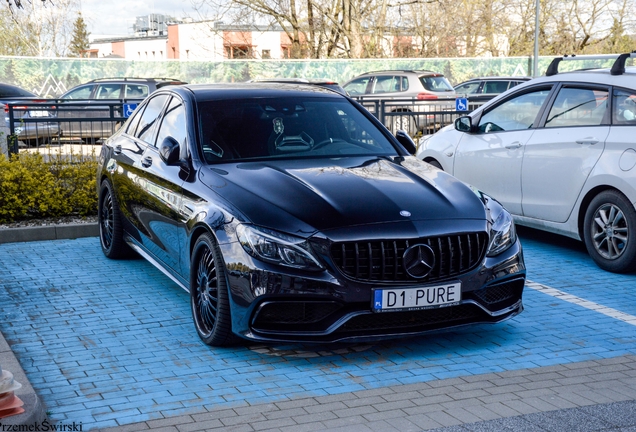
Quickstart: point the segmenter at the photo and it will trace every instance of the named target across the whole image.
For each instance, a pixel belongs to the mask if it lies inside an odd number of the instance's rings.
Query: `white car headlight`
[[[515,243],[517,238],[515,226],[513,219],[510,213],[503,208],[498,202],[488,197],[486,198],[488,207],[492,218],[492,224],[490,228],[490,240],[487,253],[487,256],[495,256],[503,252],[509,248]]]
[[[298,268],[309,270],[319,270],[323,268],[317,259],[313,256],[309,245],[304,239],[274,231],[247,225],[239,225],[237,228],[237,236],[240,243],[247,253],[254,257],[267,262]]]

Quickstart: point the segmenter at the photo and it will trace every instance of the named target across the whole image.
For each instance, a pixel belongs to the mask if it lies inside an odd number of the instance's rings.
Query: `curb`
[[[99,235],[99,227],[98,223],[77,223],[79,224],[58,225],[16,228],[0,229],[0,244],[7,243],[66,239],[70,239],[86,237],[95,237]]]
[[[25,429],[18,426],[31,426],[40,425],[47,419],[46,410],[26,376],[16,357],[0,331],[0,364],[3,370],[7,370],[13,374],[15,381],[19,382],[23,386],[15,391],[15,395],[19,397],[24,403],[23,407],[25,411],[24,413],[4,418],[0,420],[3,430],[35,430],[30,428]],[[18,429],[10,427],[14,425]]]

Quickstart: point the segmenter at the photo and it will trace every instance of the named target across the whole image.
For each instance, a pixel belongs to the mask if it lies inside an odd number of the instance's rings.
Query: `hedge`
[[[92,157],[77,158],[58,155],[47,155],[46,159],[40,153],[21,153],[12,155],[9,159],[0,153],[0,223],[8,223],[21,220],[72,215],[87,216],[97,214],[96,174],[97,160]]]

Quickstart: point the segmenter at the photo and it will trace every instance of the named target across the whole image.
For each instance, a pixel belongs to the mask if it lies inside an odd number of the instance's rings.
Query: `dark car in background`
[[[60,103],[59,118],[79,119],[100,119],[102,120],[62,121],[61,126],[64,136],[70,138],[79,138],[91,142],[95,142],[105,139],[114,133],[120,122],[106,120],[110,117],[127,117],[141,101],[153,92],[165,86],[186,84],[182,81],[172,78],[102,78],[93,80],[70,89],[59,97]]]
[[[39,104],[47,101],[34,93],[10,84],[0,83],[0,106],[3,110],[6,124],[9,129],[11,121],[10,115],[13,115],[13,124],[14,132],[18,139],[24,146],[50,143],[53,139],[59,136],[59,128],[57,123],[46,121],[47,118],[51,118],[56,116],[56,112],[49,106],[44,105],[41,107],[33,104]],[[26,119],[38,119],[38,122],[30,122]],[[12,104],[11,111],[8,104]]]
[[[404,336],[468,324],[500,322],[521,312],[525,270],[521,248],[510,214],[495,200],[409,154],[416,150],[412,140],[403,133],[393,136],[364,108],[341,94],[318,87],[245,83],[229,85],[187,85],[161,89],[150,95],[123,126],[102,147],[97,171],[98,209],[101,248],[107,257],[120,258],[135,250],[190,293],[192,314],[199,337],[209,345],[226,345],[237,340],[333,342]]]
[[[290,84],[294,84],[315,85],[330,89],[338,92],[344,95],[348,95],[346,91],[336,82],[332,80],[324,79],[316,79],[294,78],[260,78],[249,81],[252,82],[275,83]]]
[[[489,100],[513,87],[530,80],[532,77],[504,77],[494,76],[492,77],[481,77],[470,79],[459,84],[454,87],[456,93],[461,96],[466,96],[470,102],[484,102]]]

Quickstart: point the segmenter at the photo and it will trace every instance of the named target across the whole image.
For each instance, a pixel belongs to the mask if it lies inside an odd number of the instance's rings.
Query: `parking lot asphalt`
[[[311,345],[297,344],[267,346],[249,343],[231,348],[210,348],[199,341],[192,324],[188,294],[144,260],[111,261],[103,256],[97,238],[0,244],[0,329],[54,422],[70,427],[80,425],[83,430],[155,430],[184,432],[198,430],[388,430],[413,431],[437,429],[441,431],[492,430],[611,430],[636,431],[636,275],[615,275],[596,268],[580,243],[522,228],[521,233],[529,279],[524,294],[525,311],[516,318],[497,325],[480,325],[414,338],[364,344]]]

